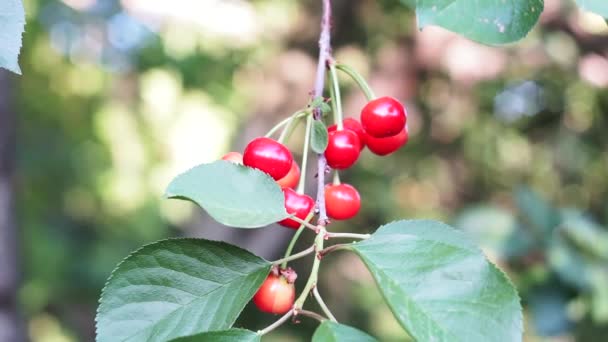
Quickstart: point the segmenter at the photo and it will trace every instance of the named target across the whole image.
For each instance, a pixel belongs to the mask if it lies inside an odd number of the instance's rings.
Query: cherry
[[[382,97],[371,101],[366,104],[361,113],[361,124],[365,131],[371,136],[378,138],[383,138],[396,135],[401,132],[406,124],[407,118],[407,114],[403,105],[395,99],[390,97]]]
[[[353,165],[359,157],[360,151],[360,141],[358,135],[354,131],[347,129],[343,130],[329,132],[328,143],[325,153],[326,158],[329,166],[335,169],[346,169]]]
[[[238,164],[242,164],[243,162],[243,157],[241,153],[237,152],[230,152],[226,154],[220,159],[232,162]]]
[[[337,220],[345,220],[354,217],[359,211],[361,203],[360,196],[357,190],[352,186],[348,184],[340,184],[336,185],[332,184],[328,184],[325,188],[325,202],[328,216]]]
[[[243,156],[243,161],[244,165],[258,169],[270,175],[273,179],[278,180],[286,176],[291,168],[293,162],[293,158],[290,152],[285,146],[278,142],[269,138],[261,137],[253,140],[246,146]]]
[[[300,179],[300,175],[301,175],[300,169],[298,165],[294,160],[291,167],[291,168],[288,174],[284,177],[276,181],[282,188],[294,188],[297,186]]]
[[[283,276],[270,273],[266,279],[253,297],[253,301],[260,311],[275,314],[285,314],[292,308],[295,298],[295,287],[293,283],[289,283],[287,279]]]
[[[360,122],[353,118],[347,118],[343,120],[343,122],[344,128],[355,132],[358,136],[360,140],[360,148],[361,150],[365,147],[366,143],[365,144],[366,135]],[[337,130],[337,125],[335,124],[328,127],[328,132],[332,132]]]
[[[385,138],[376,138],[369,135],[367,137],[367,145],[370,150],[375,154],[382,156],[390,154],[396,151],[408,142],[409,136],[407,125],[400,133],[394,136],[389,137]]]
[[[304,221],[308,215],[314,208],[315,202],[310,196],[303,194],[299,194],[291,188],[283,188],[283,190],[285,201],[285,206],[287,213],[291,214],[295,214],[296,217]],[[294,229],[298,229],[301,224],[291,219],[285,219],[281,221],[280,220],[279,224],[286,227]]]

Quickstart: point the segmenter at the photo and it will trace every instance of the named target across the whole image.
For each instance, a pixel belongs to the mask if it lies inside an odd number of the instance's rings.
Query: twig
[[[265,328],[257,332],[258,335],[264,335],[268,333],[277,328],[287,321],[294,313],[294,309],[292,309],[279,319],[272,324]]]
[[[327,236],[329,238],[351,238],[364,240],[370,238],[371,236],[370,234],[366,234],[346,233],[328,233]]]
[[[319,42],[319,54],[313,98],[322,97],[325,83],[325,77],[327,64],[331,59],[331,6],[331,0],[323,0],[323,12],[321,24],[321,30]],[[329,221],[327,214],[325,202],[325,174],[327,167],[327,162],[324,154],[318,154],[317,173],[317,192],[316,205],[319,211],[318,225],[325,226]],[[322,110],[318,107],[313,111],[315,120],[321,120],[322,116]]]
[[[301,258],[310,254],[314,252],[315,250],[315,246],[313,245],[308,248],[300,252],[278,260],[277,260],[271,263],[274,265],[278,265],[284,263]]]
[[[336,318],[333,315],[323,300],[318,291],[317,287],[316,286],[313,290],[313,294],[318,303],[323,311],[328,317],[331,321],[336,322],[337,322]]]
[[[322,322],[328,319],[315,312],[306,310],[298,310],[297,312],[299,316],[300,315],[306,316],[317,320],[321,322]]]

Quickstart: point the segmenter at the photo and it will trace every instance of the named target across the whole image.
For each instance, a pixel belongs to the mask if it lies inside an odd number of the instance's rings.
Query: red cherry
[[[230,152],[226,154],[221,158],[223,160],[230,161],[237,164],[242,164],[243,162],[243,157],[241,153],[237,152]]]
[[[358,136],[360,140],[360,148],[361,150],[365,147],[366,143],[365,144],[366,135],[361,124],[356,119],[352,118],[348,118],[343,120],[343,124],[345,129],[348,129],[355,132]],[[337,125],[335,124],[328,127],[328,132],[332,132],[337,130]]]
[[[283,190],[285,201],[285,206],[287,213],[291,214],[295,214],[296,217],[304,221],[308,215],[314,208],[315,202],[310,196],[303,194],[299,194],[291,188],[283,188]],[[291,219],[285,219],[281,221],[280,220],[279,224],[286,227],[296,229],[300,228],[300,223],[297,222]]]
[[[276,181],[282,188],[295,188],[298,184],[300,177],[301,173],[298,164],[294,161],[288,174],[284,177]]]
[[[403,105],[392,97],[382,97],[368,102],[362,110],[361,115],[361,124],[365,131],[370,135],[377,138],[382,138],[396,135],[405,127],[407,119],[407,114]]]
[[[243,161],[244,165],[258,169],[270,175],[273,179],[278,180],[287,175],[293,163],[293,158],[289,150],[283,145],[272,139],[264,137],[253,139],[246,147],[243,156]]]
[[[360,152],[360,141],[358,136],[355,132],[348,129],[344,129],[346,130],[329,132],[328,143],[325,154],[329,166],[335,169],[346,169],[353,165],[358,159]]]
[[[367,145],[370,150],[375,154],[382,156],[390,154],[396,151],[403,146],[408,142],[409,136],[407,125],[400,133],[394,136],[389,137],[385,138],[376,138],[369,135],[367,137]]]
[[[329,184],[325,186],[325,202],[328,216],[337,220],[345,220],[354,217],[358,212],[360,208],[361,202],[359,193],[354,187],[348,184],[341,184],[337,185]]]
[[[285,277],[271,273],[266,279],[253,297],[253,301],[260,311],[275,314],[285,314],[292,308],[295,298],[295,287],[293,283],[289,283]]]

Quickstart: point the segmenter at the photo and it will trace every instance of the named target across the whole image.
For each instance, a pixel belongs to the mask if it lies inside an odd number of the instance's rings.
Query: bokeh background
[[[253,232],[221,227],[188,202],[162,200],[163,190],[174,175],[200,163],[213,161],[229,150],[241,150],[249,139],[264,134],[274,123],[307,104],[313,83],[321,1],[246,0],[24,0],[28,18],[21,61],[24,76],[16,77],[0,71],[0,225],[0,340],[21,337],[37,342],[94,341],[94,317],[100,291],[113,267],[138,246],[171,236],[197,236],[230,241],[270,259],[278,258],[292,232],[276,226]],[[548,0],[539,24],[524,41],[504,47],[484,47],[436,27],[417,31],[413,12],[397,0],[335,0],[334,51],[338,60],[353,66],[368,77],[376,93],[394,96],[408,104],[410,143],[388,159],[364,152],[356,167],[342,174],[344,180],[357,186],[363,197],[363,210],[352,222],[334,224],[335,230],[370,232],[383,223],[400,218],[434,218],[463,227],[510,276],[519,289],[525,309],[526,341],[599,341],[608,339],[608,38],[608,25],[599,17],[579,11],[572,1]],[[408,340],[389,312],[366,269],[352,254],[336,253],[322,268],[321,290],[339,320],[366,330],[384,341]],[[316,323],[304,318],[299,326],[286,325],[270,336],[269,341],[306,341]],[[347,78],[342,79],[347,116],[357,116],[365,98]],[[248,306],[237,325],[258,329],[275,320]],[[288,145],[300,156],[302,134],[295,134]],[[306,274],[306,261],[293,264]]]

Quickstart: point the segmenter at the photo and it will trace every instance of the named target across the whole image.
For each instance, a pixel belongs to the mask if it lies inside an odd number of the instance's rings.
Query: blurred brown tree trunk
[[[18,284],[20,276],[18,258],[17,230],[15,216],[15,190],[14,177],[15,173],[16,125],[16,115],[10,105],[10,77],[8,72],[0,70],[0,341],[11,341],[18,342],[26,340],[21,319],[18,312],[17,301]]]

